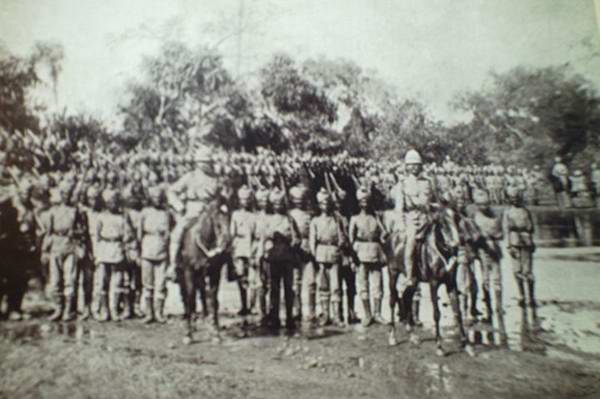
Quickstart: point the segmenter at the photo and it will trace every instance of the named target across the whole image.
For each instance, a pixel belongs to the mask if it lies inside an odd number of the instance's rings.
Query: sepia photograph
[[[600,263],[600,0],[0,0],[0,399],[130,398],[351,399],[600,398]]]

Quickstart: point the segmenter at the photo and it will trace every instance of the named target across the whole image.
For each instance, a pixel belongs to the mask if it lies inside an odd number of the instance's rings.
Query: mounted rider
[[[170,267],[177,267],[178,263],[178,258],[180,251],[184,232],[192,220],[194,220],[217,195],[218,191],[218,180],[212,168],[213,160],[211,154],[211,150],[207,147],[203,147],[196,150],[194,158],[196,165],[196,169],[184,175],[167,190],[167,200],[169,204],[180,216],[174,229],[171,236],[171,243],[169,251]],[[185,194],[185,203],[180,197]]]

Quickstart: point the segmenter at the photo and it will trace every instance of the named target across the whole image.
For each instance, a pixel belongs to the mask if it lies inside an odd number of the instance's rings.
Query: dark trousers
[[[2,269],[0,279],[0,298],[6,295],[7,305],[7,312],[15,311],[20,312],[21,310],[23,299],[27,291],[29,279],[35,274],[36,268],[39,269],[39,263],[37,254],[28,252],[20,252],[12,254],[6,258],[1,266]]]
[[[267,261],[270,281],[270,319],[273,324],[280,324],[280,319],[279,315],[280,311],[281,284],[283,284],[286,315],[286,322],[290,323],[293,319],[293,305],[294,301],[293,280],[293,266],[287,262]]]

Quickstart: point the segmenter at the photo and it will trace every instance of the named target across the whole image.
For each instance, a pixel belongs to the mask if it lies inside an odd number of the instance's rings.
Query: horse
[[[220,197],[210,202],[198,216],[189,222],[183,233],[180,255],[179,281],[184,309],[184,319],[186,324],[187,336],[191,338],[194,329],[193,324],[196,307],[196,294],[199,290],[202,304],[202,311],[205,318],[210,316],[212,326],[217,332],[219,328],[218,312],[219,308],[218,295],[222,267],[231,263],[230,247],[231,239],[229,232],[230,210],[228,203],[224,198]]]
[[[410,284],[403,293],[401,310],[406,324],[407,330],[410,334],[410,341],[414,344],[419,345],[419,338],[414,331],[414,318],[412,312],[412,301],[419,282],[428,283],[430,288],[430,293],[433,309],[435,328],[436,352],[437,356],[445,356],[440,329],[440,322],[441,314],[438,301],[438,291],[441,285],[445,285],[451,303],[455,324],[459,331],[461,343],[467,353],[471,356],[475,355],[473,348],[468,341],[463,324],[456,281],[456,251],[451,243],[456,241],[457,230],[454,221],[455,213],[451,208],[443,206],[436,211],[433,219],[425,228],[422,240],[418,241],[414,256],[417,284]]]

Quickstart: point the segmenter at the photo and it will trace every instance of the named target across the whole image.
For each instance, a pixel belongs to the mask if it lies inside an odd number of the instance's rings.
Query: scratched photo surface
[[[232,398],[531,398],[600,397],[600,93],[600,0],[284,0],[180,0],[76,1],[1,0],[0,5],[0,398],[176,398],[199,397]]]

